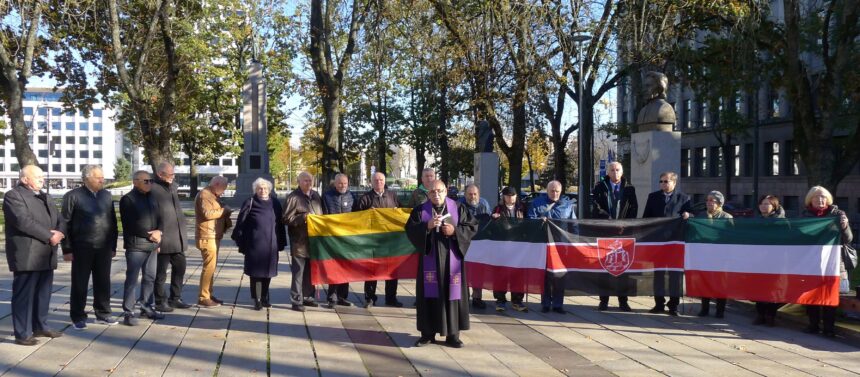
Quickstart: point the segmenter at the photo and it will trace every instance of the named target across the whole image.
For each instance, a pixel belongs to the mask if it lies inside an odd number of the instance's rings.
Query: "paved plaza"
[[[231,242],[225,241],[218,262],[215,295],[228,303],[218,308],[177,310],[160,321],[141,320],[139,327],[98,325],[91,322],[84,332],[70,328],[68,309],[70,264],[61,262],[55,276],[50,318],[53,327],[64,331],[64,337],[50,340],[41,337],[39,346],[28,347],[12,344],[10,305],[12,279],[3,257],[0,268],[0,374],[11,376],[243,376],[266,375],[293,376],[551,376],[570,375],[593,376],[692,376],[715,375],[740,376],[843,376],[860,374],[860,348],[839,340],[805,334],[793,328],[751,326],[749,309],[732,305],[725,320],[693,317],[699,305],[685,297],[681,317],[647,314],[652,302],[650,297],[630,298],[635,313],[596,312],[597,297],[566,297],[567,314],[541,314],[538,295],[528,296],[530,313],[512,312],[496,313],[490,301],[487,310],[472,315],[472,328],[461,335],[466,348],[454,349],[437,344],[415,349],[414,280],[401,281],[399,294],[405,308],[377,307],[367,310],[361,307],[309,308],[304,314],[289,309],[289,266],[286,254],[282,255],[279,276],[272,281],[273,308],[254,312],[246,277],[242,273],[242,256]],[[195,303],[201,262],[198,250],[190,248],[184,300]],[[116,315],[120,310],[121,290],[126,264],[121,251],[114,260],[112,270],[112,302]],[[362,283],[352,285],[350,300],[363,305]]]

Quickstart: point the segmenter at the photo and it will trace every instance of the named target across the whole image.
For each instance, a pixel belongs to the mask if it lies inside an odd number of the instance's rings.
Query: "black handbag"
[[[842,260],[847,272],[850,274],[857,266],[858,260],[857,251],[852,246],[848,244],[844,244],[842,247]]]

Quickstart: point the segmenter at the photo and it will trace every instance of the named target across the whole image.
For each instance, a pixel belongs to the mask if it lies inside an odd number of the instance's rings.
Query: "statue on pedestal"
[[[489,153],[493,152],[494,133],[488,122],[485,120],[483,120],[478,123],[477,128],[477,143],[476,147],[478,153]]]
[[[668,79],[663,73],[653,71],[646,73],[644,79],[644,86],[645,94],[648,100],[644,107],[639,111],[637,122],[639,132],[654,131],[666,131],[671,132],[676,121],[676,116],[673,106],[666,101],[666,93],[668,89]]]

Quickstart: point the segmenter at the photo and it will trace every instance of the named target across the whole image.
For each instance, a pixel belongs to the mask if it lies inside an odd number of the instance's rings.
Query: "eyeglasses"
[[[671,181],[665,180],[660,180],[659,183],[668,183]]]

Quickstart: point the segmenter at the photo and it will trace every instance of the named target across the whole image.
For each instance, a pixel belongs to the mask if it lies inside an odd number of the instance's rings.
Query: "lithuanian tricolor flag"
[[[417,272],[418,255],[404,232],[404,227],[412,209],[392,208],[384,208],[332,215],[308,215],[307,220],[311,261],[311,284],[336,284],[359,281],[398,279],[415,279]]]

